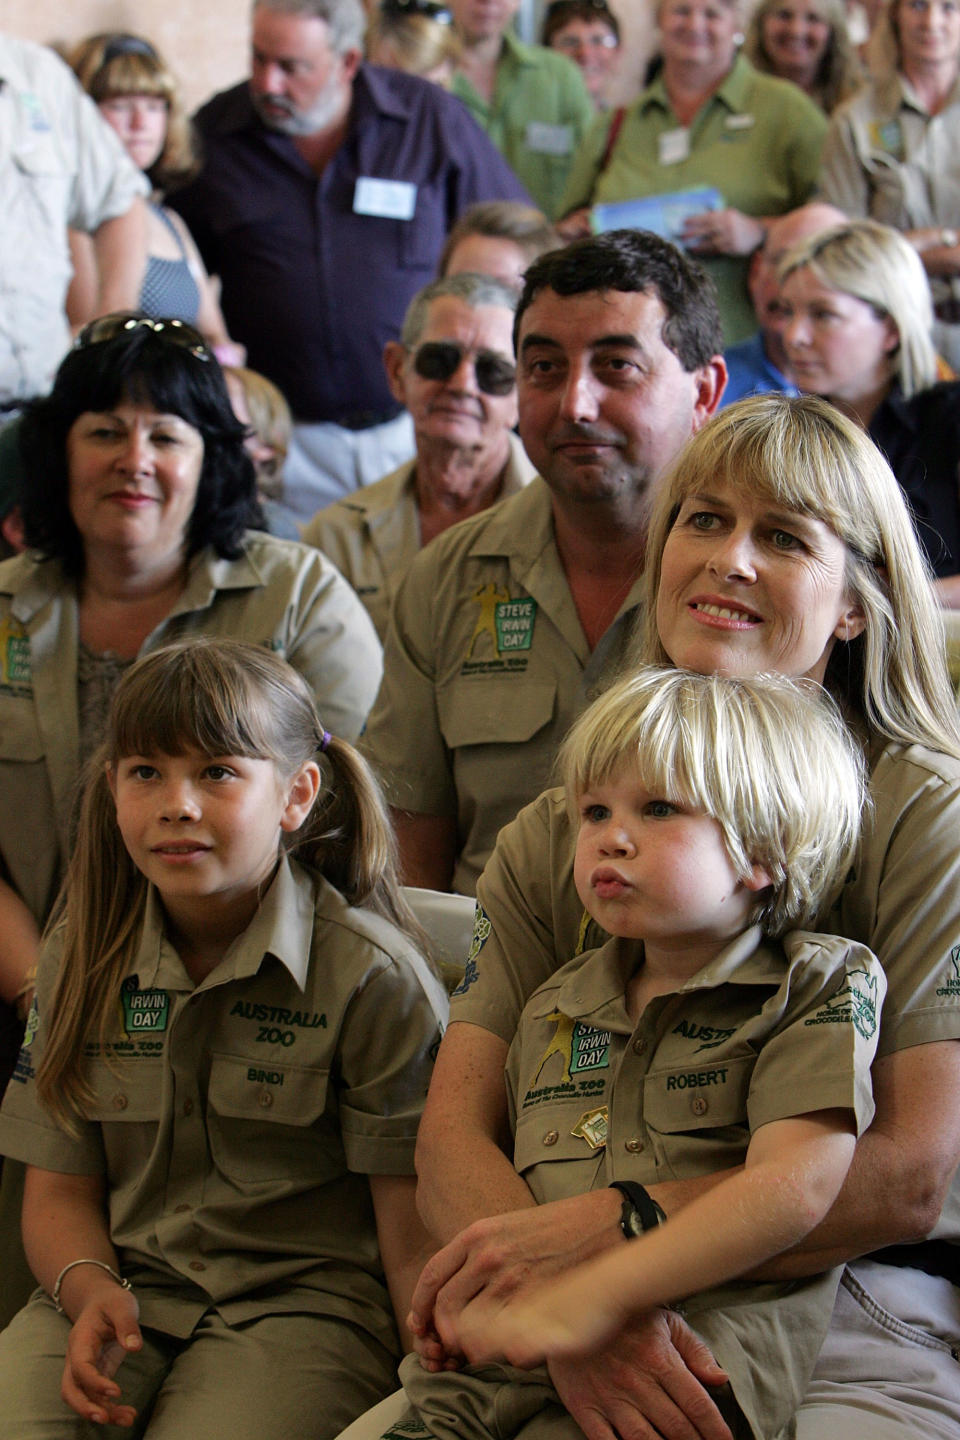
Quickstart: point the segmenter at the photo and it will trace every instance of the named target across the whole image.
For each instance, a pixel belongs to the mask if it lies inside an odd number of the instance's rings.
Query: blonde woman
[[[743,51],[758,70],[797,84],[828,116],[841,103],[851,97],[863,82],[863,74],[848,33],[846,7],[842,0],[761,0],[751,18]]]
[[[867,1414],[883,1416],[881,1433],[954,1439],[960,1427],[960,1371],[951,1353],[960,1343],[950,1244],[912,1245],[936,1225],[960,1157],[956,1099],[960,1072],[960,993],[951,954],[960,943],[960,724],[944,661],[942,629],[911,520],[891,471],[861,428],[821,400],[767,395],[740,402],[702,427],[661,481],[649,526],[643,609],[648,625],[636,658],[704,673],[806,675],[824,683],[865,745],[874,811],[837,906],[825,918],[826,928],[868,945],[884,965],[888,989],[873,1080],[876,1111],[835,1207],[813,1238],[769,1272],[790,1281],[848,1261],[823,1349],[797,1417],[801,1437],[872,1433]],[[548,1277],[589,1254],[623,1245],[620,1195],[601,1187],[560,1207],[537,1207],[501,1147],[508,1120],[502,1070],[525,1001],[569,957],[603,939],[588,931],[573,881],[574,835],[564,793],[549,790],[504,828],[477,888],[479,924],[465,982],[454,997],[417,1143],[420,1211],[439,1240],[461,1235],[468,1290],[429,1266],[414,1303],[416,1321],[427,1331],[438,1313],[451,1319],[484,1283],[509,1291],[514,1275]],[[606,1347],[602,1361],[551,1363],[551,1378],[581,1428],[630,1426],[730,1440],[710,1395],[725,1379],[726,1345],[710,1350],[676,1312],[653,1311]],[[629,1165],[670,1219],[698,1190],[643,1169],[652,1159],[639,1146],[599,1161]],[[938,1231],[944,1241],[960,1237],[952,1206]]]
[[[916,251],[899,232],[868,219],[831,228],[789,251],[780,268],[781,335],[791,373],[799,390],[824,396],[864,427],[885,455],[911,507],[921,545],[937,577],[937,591],[944,607],[960,607],[960,496],[957,479],[960,456],[960,381],[937,383],[937,357],[933,346],[931,300],[925,272]]]
[[[147,176],[155,190],[148,211],[147,264],[141,285],[138,309],[151,317],[177,318],[198,328],[223,364],[242,364],[246,352],[230,339],[216,294],[184,220],[161,203],[162,192],[194,176],[198,164],[191,127],[171,72],[148,40],[128,33],[97,34],[80,43],[69,58],[73,69],[134,162]],[[92,302],[97,286],[93,250],[86,236],[71,231],[70,238],[74,275],[68,298],[68,316],[76,327],[93,318]]]
[[[366,34],[365,47],[367,60],[373,64],[404,71],[449,88],[461,54],[461,45],[453,29],[451,11],[433,0],[385,0],[372,12]]]
[[[834,115],[824,146],[820,188],[822,196],[853,218],[870,217],[902,230],[919,253],[932,285],[936,322],[934,336],[937,349],[955,369],[960,368],[960,142],[960,7],[955,0],[893,0],[877,28],[879,48],[895,57],[894,63]]]

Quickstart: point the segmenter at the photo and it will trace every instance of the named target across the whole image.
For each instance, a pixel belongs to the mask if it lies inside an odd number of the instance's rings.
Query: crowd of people
[[[650,0],[655,42],[639,95],[624,94],[630,27],[608,0],[553,0],[540,8],[540,45],[518,38],[515,0],[255,0],[249,77],[186,116],[177,79],[148,36],[111,31],[55,52],[0,33],[0,175],[8,202],[0,240],[0,1224],[0,1440],[79,1440],[89,1434],[311,1440],[952,1440],[960,1429],[960,712],[955,689],[960,599],[960,3],[892,0],[879,12],[831,0]]]

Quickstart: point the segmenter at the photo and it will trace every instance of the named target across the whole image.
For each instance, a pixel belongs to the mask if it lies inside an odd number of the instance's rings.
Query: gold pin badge
[[[570,1133],[579,1138],[583,1138],[593,1150],[603,1148],[607,1142],[609,1126],[608,1108],[603,1106],[585,1112]]]

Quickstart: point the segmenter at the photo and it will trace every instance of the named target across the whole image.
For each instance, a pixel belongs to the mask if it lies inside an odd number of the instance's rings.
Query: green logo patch
[[[529,598],[498,603],[495,608],[496,643],[499,655],[511,652],[531,650],[537,606],[537,602]]]
[[[852,1023],[859,1034],[866,1039],[871,1039],[877,1029],[877,979],[863,970],[851,970],[834,996],[811,1017],[804,1022],[805,1027],[827,1023]]]
[[[32,693],[29,642],[25,631],[19,623],[9,619],[0,626],[0,689],[23,695]]]
[[[165,990],[153,989],[140,990],[138,976],[130,976],[122,983],[121,994],[125,1034],[129,1035],[164,1032],[167,1027],[170,1006],[169,995]]]

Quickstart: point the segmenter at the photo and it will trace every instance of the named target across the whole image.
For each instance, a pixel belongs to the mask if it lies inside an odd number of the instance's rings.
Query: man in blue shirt
[[[386,385],[381,359],[384,344],[398,336],[406,306],[419,288],[432,279],[447,230],[465,206],[482,199],[529,199],[510,168],[458,101],[427,81],[362,64],[364,15],[360,0],[259,0],[253,11],[251,79],[214,97],[197,115],[207,163],[198,178],[172,200],[191,228],[210,270],[220,275],[230,332],[247,347],[249,364],[267,375],[285,392],[297,423],[285,474],[285,502],[303,517],[391,470],[413,453],[411,429]]]
[[[728,369],[728,382],[721,401],[721,408],[751,395],[772,392],[795,395],[799,392],[787,372],[787,361],[780,334],[779,288],[777,282],[777,269],[782,258],[793,245],[847,219],[843,212],[826,203],[812,202],[770,222],[763,245],[753,254],[748,279],[750,294],[760,327],[753,336],[727,349],[724,356]]]

